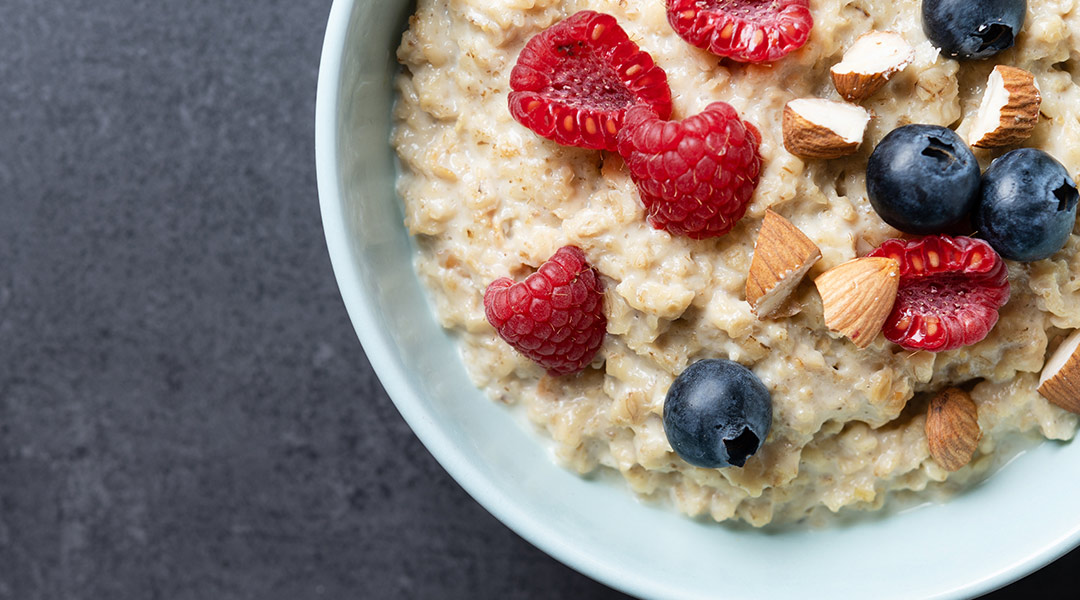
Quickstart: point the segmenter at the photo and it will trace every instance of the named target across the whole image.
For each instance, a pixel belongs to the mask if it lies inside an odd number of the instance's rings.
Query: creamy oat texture
[[[523,404],[530,418],[554,439],[560,461],[583,474],[603,466],[618,471],[641,496],[670,499],[684,513],[763,524],[819,517],[844,508],[879,509],[890,494],[958,489],[987,472],[998,449],[1019,436],[1071,439],[1078,418],[1051,405],[1034,391],[1047,351],[1080,323],[1080,235],[1049,260],[1010,265],[1012,296],[989,338],[971,347],[938,355],[905,351],[880,337],[865,351],[826,331],[819,298],[809,279],[899,234],[877,218],[865,197],[864,169],[870,150],[890,129],[913,122],[955,126],[964,135],[977,110],[989,72],[997,62],[1031,70],[1043,91],[1042,119],[1027,144],[1048,150],[1075,175],[1080,163],[1080,9],[1073,0],[1030,0],[1027,21],[1016,47],[991,60],[962,64],[938,55],[920,30],[919,3],[888,0],[811,0],[815,26],[806,47],[771,65],[736,65],[689,46],[667,24],[663,0],[421,0],[397,54],[403,64],[393,141],[404,166],[398,187],[405,204],[406,223],[421,249],[416,264],[443,326],[459,334],[464,361],[475,383],[499,402]],[[693,115],[715,99],[729,102],[763,133],[764,173],[747,215],[728,236],[703,242],[671,236],[647,225],[635,187],[618,155],[557,146],[516,123],[507,110],[508,76],[528,38],[582,8],[610,13],[668,74],[677,118]],[[553,379],[498,338],[483,316],[482,295],[488,282],[507,274],[521,279],[566,243],[580,246],[604,278],[608,336],[591,369],[577,376]],[[694,360],[725,356],[750,367],[772,392],[775,421],[765,445],[743,468],[705,469],[688,466],[671,451],[660,419],[666,391],[676,375]],[[784,103],[799,97],[838,98],[827,71],[858,36],[873,28],[899,31],[916,49],[916,60],[864,104],[875,116],[859,154],[833,161],[803,161],[785,152],[780,134]],[[798,314],[778,320],[756,321],[743,295],[757,230],[769,207],[788,218],[820,246],[823,256],[793,297]],[[971,387],[984,435],[972,464],[950,475],[929,458],[924,429],[926,394],[951,384]],[[996,154],[976,151],[984,168]]]

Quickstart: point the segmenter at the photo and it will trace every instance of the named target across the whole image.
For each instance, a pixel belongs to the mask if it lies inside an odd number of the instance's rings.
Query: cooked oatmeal
[[[772,64],[745,66],[691,47],[670,29],[662,0],[421,0],[397,54],[405,69],[399,78],[393,143],[404,165],[398,184],[408,227],[420,247],[415,265],[443,326],[457,333],[465,365],[475,383],[498,402],[523,404],[530,419],[552,436],[561,462],[582,473],[613,468],[642,496],[670,498],[683,513],[762,524],[797,520],[817,512],[880,508],[893,491],[961,488],[985,474],[995,461],[995,451],[1026,435],[1070,440],[1078,418],[1050,404],[1035,391],[1047,352],[1080,323],[1080,236],[1074,234],[1053,258],[1026,264],[1009,262],[1012,296],[988,338],[973,346],[939,354],[905,351],[880,336],[864,351],[824,327],[821,301],[810,279],[900,234],[878,218],[866,198],[864,168],[871,149],[892,129],[911,122],[955,126],[962,136],[975,117],[990,70],[999,63],[1031,70],[1043,92],[1042,118],[1026,145],[1045,149],[1075,174],[1080,165],[1080,17],[1071,0],[1030,0],[1026,24],[1014,48],[986,61],[959,63],[941,56],[922,34],[918,3],[880,0],[813,0],[814,30],[805,47]],[[730,103],[762,132],[763,175],[745,218],[726,236],[703,242],[675,236],[648,226],[637,190],[618,154],[558,146],[516,123],[507,109],[508,76],[529,37],[584,8],[609,13],[668,74],[676,119],[695,114],[717,99]],[[553,378],[501,340],[486,320],[482,300],[485,287],[499,276],[523,277],[568,243],[580,247],[604,279],[608,336],[591,367],[579,375]],[[773,427],[762,449],[742,468],[702,469],[679,460],[666,439],[661,417],[665,395],[674,378],[695,360],[726,357],[750,367],[773,394]],[[863,104],[874,116],[860,152],[846,159],[805,161],[786,152],[781,140],[781,115],[788,100],[809,97],[838,99],[828,71],[858,36],[872,29],[900,31],[916,49],[915,61]],[[823,256],[792,298],[793,317],[760,321],[751,312],[743,293],[756,236],[767,207],[788,218],[819,246]],[[924,428],[927,394],[952,384],[971,389],[983,435],[971,465],[949,474],[930,458]],[[1002,153],[977,150],[982,167]]]

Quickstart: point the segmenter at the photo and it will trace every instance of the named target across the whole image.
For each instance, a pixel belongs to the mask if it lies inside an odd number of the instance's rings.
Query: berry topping
[[[1026,0],[923,0],[922,5],[923,30],[930,41],[948,56],[963,59],[981,59],[989,57],[1013,46],[1016,36],[1023,26],[1026,14]]]
[[[947,128],[930,125],[907,125],[893,130],[879,143],[868,160],[866,175],[867,191],[871,205],[885,222],[906,233],[919,234],[947,233],[962,225],[977,201],[980,178],[979,166],[972,152],[961,138]]]
[[[637,103],[646,104],[666,119],[671,113],[671,94],[664,71],[630,39],[613,16],[592,11],[581,11],[534,36],[523,49],[510,77],[509,109],[515,119],[539,135],[564,145],[595,149],[615,150],[615,141],[626,110]]]
[[[606,331],[606,318],[603,312],[603,290],[598,274],[586,261],[584,253],[577,247],[567,246],[560,249],[534,273],[518,284],[508,277],[498,278],[488,286],[484,296],[486,318],[504,340],[517,350],[546,369],[553,376],[571,374],[582,370],[590,363],[603,342]]]
[[[1076,220],[1078,197],[1077,187],[1063,165],[1045,152],[1030,147],[1009,152],[994,161],[984,174],[979,202],[975,211],[974,222],[980,236],[1005,258],[1020,261],[1032,261],[1047,258],[1063,247],[1072,231]]]
[[[976,343],[984,339],[998,320],[998,309],[1008,301],[1010,294],[1007,268],[1002,258],[985,241],[964,237],[952,237],[941,235],[909,241],[894,239],[886,241],[868,256],[893,258],[900,264],[900,281],[896,301],[882,331],[888,340],[910,350],[947,351]]]
[[[759,62],[774,61],[803,46],[809,38],[813,23],[808,0],[669,0],[667,6],[668,21],[676,32],[689,43],[717,55],[744,62]]]
[[[757,185],[761,169],[760,134],[754,126],[740,119],[734,108],[723,102],[714,102],[699,114],[679,122],[662,120],[646,106],[636,106],[628,111],[618,147],[638,188],[652,225],[676,235],[683,235],[696,239],[725,235],[744,214]]]
[[[686,462],[703,468],[742,467],[748,458],[758,451],[768,434],[772,420],[772,403],[769,391],[753,372],[738,363],[723,359],[705,359],[692,364],[677,377],[667,392],[663,413],[663,422],[666,435],[674,451]]]

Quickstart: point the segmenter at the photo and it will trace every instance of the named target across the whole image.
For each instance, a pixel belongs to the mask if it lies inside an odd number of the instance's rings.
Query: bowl
[[[411,263],[413,250],[394,189],[395,161],[389,143],[395,48],[412,3],[405,0],[335,0],[329,18],[319,76],[316,121],[318,185],[327,244],[344,302],[368,358],[399,411],[431,453],[468,493],[511,529],[558,560],[610,586],[641,598],[820,598],[853,597],[893,599],[974,597],[1021,577],[1065,553],[1080,541],[1080,513],[1075,507],[1080,495],[1080,444],[1043,443],[1015,458],[982,484],[945,502],[816,530],[794,528],[754,530],[686,518],[665,507],[638,501],[625,485],[603,477],[583,478],[555,464],[540,434],[479,392],[468,379],[453,340],[436,322]]]

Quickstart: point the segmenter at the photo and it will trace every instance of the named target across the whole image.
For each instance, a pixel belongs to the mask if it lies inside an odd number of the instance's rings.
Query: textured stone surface
[[[3,0],[0,4],[0,566],[0,598],[20,600],[123,598],[304,600],[311,598],[624,598],[545,557],[485,513],[443,472],[403,423],[370,370],[350,327],[334,283],[319,223],[313,159],[313,114],[317,61],[329,0]],[[1080,558],[1076,553],[993,598],[1064,590]]]

